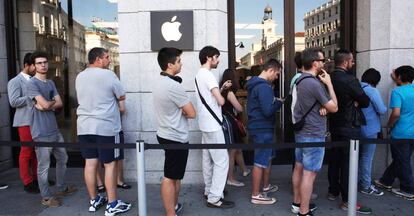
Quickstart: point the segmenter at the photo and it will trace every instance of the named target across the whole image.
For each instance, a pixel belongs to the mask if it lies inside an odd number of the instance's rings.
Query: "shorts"
[[[189,150],[188,152],[188,149],[183,150],[173,149],[165,149],[164,173],[164,177],[174,180],[179,180],[183,179],[186,168]],[[157,136],[157,139],[160,144],[189,144],[187,143],[183,143],[166,139]]]
[[[315,172],[319,172],[322,167],[324,157],[325,149],[324,147],[309,147],[307,148],[296,148],[295,151],[295,158],[296,162],[303,164],[304,170]],[[295,141],[304,143],[309,142],[325,142],[325,136],[319,137],[313,137],[295,136]]]
[[[272,159],[275,158],[276,153],[274,149],[255,149],[254,152],[254,166],[256,166],[262,168],[267,168],[270,166],[271,162]],[[251,133],[250,135],[251,139],[254,144],[267,144],[274,143],[274,137],[273,133]]]
[[[99,162],[104,163],[111,163],[111,162],[124,159],[124,154],[123,149],[103,148],[81,148],[81,154],[84,159],[93,159],[98,158]],[[78,142],[81,143],[120,143],[120,135],[115,136],[111,136],[89,135],[78,135]]]

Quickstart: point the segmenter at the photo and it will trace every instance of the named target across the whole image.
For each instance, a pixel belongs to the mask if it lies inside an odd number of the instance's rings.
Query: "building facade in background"
[[[315,47],[320,48],[324,51],[324,55],[326,58],[333,59],[334,54],[338,47],[339,42],[340,38],[340,31],[339,29],[341,24],[340,21],[340,0],[332,0],[313,10],[306,13],[304,17],[305,33],[305,40],[306,48]]]
[[[256,43],[252,44],[251,49],[247,54],[240,58],[241,65],[250,67],[254,65],[260,65],[265,63],[269,58],[274,58],[282,62],[284,61],[284,35],[277,35],[276,32],[277,23],[273,20],[272,15],[272,9],[270,6],[266,6],[264,10],[264,14],[262,22],[262,37],[260,43]],[[304,32],[296,32],[295,35],[295,51],[300,51],[305,49],[305,41]]]

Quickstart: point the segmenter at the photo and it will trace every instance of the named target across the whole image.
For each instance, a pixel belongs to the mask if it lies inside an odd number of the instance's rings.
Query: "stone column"
[[[17,14],[16,16],[17,20],[18,34],[18,44],[19,42],[18,49],[19,47],[18,53],[20,61],[20,64],[22,64],[24,56],[27,52],[34,52],[36,49],[36,32],[34,26],[34,20],[33,13],[38,11],[36,4],[33,3],[33,0],[17,0],[16,3]]]
[[[4,0],[0,0],[0,109],[2,113],[0,116],[0,140],[10,140],[10,133],[11,131],[10,124],[11,126],[9,114],[9,105],[7,91],[8,74],[6,40],[5,16],[4,5]],[[2,170],[11,167],[12,163],[11,147],[0,147],[0,170]]]
[[[409,65],[414,66],[414,34],[412,21],[414,20],[414,1],[408,0],[367,0],[365,1],[358,1],[357,10],[357,71],[358,77],[361,77],[364,71],[371,67],[375,68],[381,72],[381,81],[377,87],[381,94],[386,105],[388,106],[391,91],[395,86],[390,77],[391,70],[403,65]],[[390,159],[390,154],[386,147],[382,145],[377,149],[373,167],[375,172],[382,174],[387,163],[385,158]],[[383,126],[387,126],[386,125],[390,111],[389,109],[388,115],[384,116],[383,121]]]
[[[148,143],[157,143],[155,131],[157,127],[155,117],[153,113],[152,86],[157,85],[157,78],[160,71],[157,61],[157,52],[151,51],[150,12],[155,11],[192,10],[194,14],[194,51],[184,51],[182,57],[183,67],[180,75],[183,79],[183,85],[195,103],[194,78],[200,66],[197,53],[205,46],[210,45],[217,47],[221,52],[219,68],[215,72],[218,79],[228,64],[227,31],[227,2],[222,0],[198,0],[194,1],[182,0],[171,1],[155,0],[124,0],[118,2],[120,49],[120,68],[121,80],[127,92],[126,98],[126,113],[123,118],[123,127],[126,137],[126,142],[133,143],[140,138]],[[147,181],[152,182],[158,182],[163,175],[164,151],[152,150],[146,152]],[[202,182],[201,163],[201,151],[190,151],[184,182]],[[136,179],[136,157],[135,150],[127,150],[125,157],[125,178],[130,179]],[[201,135],[196,120],[190,120],[190,143],[201,143]]]

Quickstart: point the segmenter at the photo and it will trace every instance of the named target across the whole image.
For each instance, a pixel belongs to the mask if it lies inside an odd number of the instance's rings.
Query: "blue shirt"
[[[370,103],[368,107],[361,110],[363,111],[366,121],[366,125],[365,125],[361,127],[361,131],[362,135],[366,138],[372,138],[372,136],[376,135],[381,129],[381,125],[380,116],[384,114],[387,110],[387,107],[385,106],[380,94],[378,90],[370,85],[364,82],[361,82],[361,86],[363,89],[365,93],[370,99]]]
[[[414,138],[414,123],[413,125],[414,119],[414,85],[412,84],[396,87],[392,92],[391,97],[390,104],[390,108],[400,108],[400,117],[393,128],[392,127],[391,137],[397,139],[410,139]]]

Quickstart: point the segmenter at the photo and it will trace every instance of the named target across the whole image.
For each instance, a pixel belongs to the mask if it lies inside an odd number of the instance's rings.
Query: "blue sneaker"
[[[117,200],[111,203],[108,203],[106,207],[105,216],[113,216],[118,213],[121,213],[129,211],[131,207],[131,204],[129,203],[124,202],[120,200]]]
[[[107,201],[106,197],[98,195],[97,195],[95,199],[94,200],[90,200],[90,203],[89,212],[96,212],[100,207],[104,206],[107,202]]]
[[[175,208],[175,212],[177,216],[178,215],[182,212],[183,208],[183,204],[179,203],[178,202]]]

